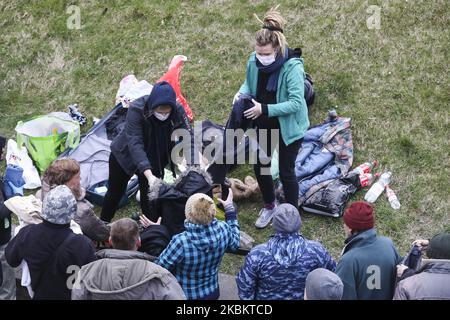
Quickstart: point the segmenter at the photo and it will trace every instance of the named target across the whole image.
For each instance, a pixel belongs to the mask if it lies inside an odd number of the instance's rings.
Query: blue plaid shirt
[[[215,219],[207,226],[195,224],[185,221],[185,231],[174,236],[168,246],[159,256],[157,263],[163,267],[173,272],[182,287],[187,299],[199,299],[211,294],[219,290],[218,279],[218,269],[223,256],[228,248],[235,251],[239,248],[240,240],[239,224],[235,213],[228,215],[226,223]]]

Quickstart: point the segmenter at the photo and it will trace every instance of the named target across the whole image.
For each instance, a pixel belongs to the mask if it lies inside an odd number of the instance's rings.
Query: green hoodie
[[[277,104],[268,104],[268,117],[278,117],[280,125],[281,133],[284,143],[288,145],[297,140],[303,137],[309,126],[308,111],[304,95],[304,82],[305,76],[302,58],[291,58],[285,62],[281,69],[278,82],[277,93],[276,92]],[[247,64],[247,70],[246,79],[239,91],[241,93],[250,94],[256,96],[258,77],[258,69],[256,65],[256,61],[255,52],[253,52],[250,57]]]
[[[343,254],[336,268],[336,273],[341,279],[344,285],[344,290],[342,300],[392,300],[394,292],[396,269],[396,265],[400,262],[401,258],[398,253],[391,240],[386,237],[378,237],[374,228],[362,232],[346,240],[346,246],[344,247]]]

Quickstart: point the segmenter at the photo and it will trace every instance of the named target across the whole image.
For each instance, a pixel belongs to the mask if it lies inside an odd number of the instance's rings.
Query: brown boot
[[[249,187],[240,180],[238,179],[233,178],[229,178],[229,179],[233,193],[233,198],[236,200],[247,199],[251,196],[251,191]]]
[[[251,192],[250,197],[251,200],[257,202],[261,201],[262,200],[262,196],[257,180],[250,176],[246,176],[244,180],[244,182],[249,188]]]

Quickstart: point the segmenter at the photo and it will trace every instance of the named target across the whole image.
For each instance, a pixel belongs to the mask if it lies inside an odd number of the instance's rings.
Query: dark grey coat
[[[395,291],[394,300],[450,300],[450,260],[435,261],[424,265],[416,274],[405,279],[399,282]]]

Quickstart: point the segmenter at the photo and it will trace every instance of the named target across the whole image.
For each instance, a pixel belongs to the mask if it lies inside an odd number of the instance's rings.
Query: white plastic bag
[[[133,101],[143,96],[148,95],[151,93],[153,86],[150,84],[145,80],[141,80],[136,84],[131,86],[131,87],[125,94],[122,101],[124,101],[128,105]]]
[[[37,170],[29,156],[26,148],[18,148],[17,143],[13,140],[9,138],[7,145],[7,151],[6,160],[7,164],[11,164],[19,166],[24,170],[23,174],[23,178],[25,182],[24,189],[33,189],[41,187],[41,181]]]
[[[122,106],[126,108],[133,101],[143,96],[150,94],[153,86],[144,80],[138,81],[134,75],[128,75],[121,80],[120,85],[118,91],[116,95],[116,103],[122,102]]]
[[[136,77],[133,74],[125,76],[120,82],[119,87],[119,88],[116,94],[116,104],[122,101],[121,99],[124,97],[126,92],[134,85],[138,83],[138,81]]]

